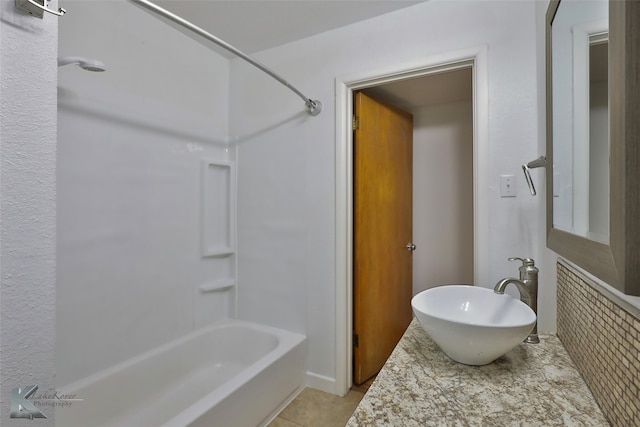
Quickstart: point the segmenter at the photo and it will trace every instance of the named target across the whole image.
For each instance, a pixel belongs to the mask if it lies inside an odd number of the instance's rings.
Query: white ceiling
[[[154,3],[180,16],[246,53],[253,53],[354,23],[416,4],[427,0],[241,0],[155,0]]]
[[[324,32],[417,4],[429,0],[154,0],[158,5],[189,21],[247,54],[253,53]],[[471,68],[426,76],[367,89],[368,93],[381,100],[408,111],[427,106],[471,99]],[[176,28],[219,53],[229,57],[233,55],[198,36],[171,23]],[[287,70],[274,70],[285,76]]]

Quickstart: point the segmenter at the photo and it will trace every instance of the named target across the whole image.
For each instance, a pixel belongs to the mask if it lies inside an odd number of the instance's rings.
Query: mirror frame
[[[546,95],[547,111],[546,115],[547,159],[546,177],[547,247],[625,294],[640,296],[640,77],[640,1],[609,0],[609,100],[610,168],[610,236],[608,245],[560,230],[553,227],[553,145],[551,25],[561,0],[550,0],[546,16]]]

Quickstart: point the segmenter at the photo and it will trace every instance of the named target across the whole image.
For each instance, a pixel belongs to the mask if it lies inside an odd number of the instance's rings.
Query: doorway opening
[[[394,82],[355,91],[353,151],[354,160],[353,281],[354,384],[360,385],[381,369],[413,317],[410,304],[411,297],[422,290],[443,284],[473,284],[473,114],[472,65],[461,68]]]
[[[457,153],[462,159],[457,167],[460,171],[452,176],[472,184],[466,186],[467,195],[461,197],[472,203],[454,214],[467,214],[467,228],[454,230],[452,241],[466,239],[465,254],[446,260],[456,267],[467,266],[462,276],[452,277],[445,272],[441,279],[430,272],[430,279],[424,279],[424,271],[429,269],[426,252],[451,243],[445,238],[436,238],[437,242],[429,241],[430,237],[426,237],[426,243],[419,243],[421,231],[415,232],[416,260],[421,249],[425,254],[415,264],[413,294],[439,284],[456,283],[480,283],[488,281],[488,207],[486,194],[488,190],[488,127],[486,46],[442,55],[386,73],[375,73],[336,80],[337,163],[336,174],[336,237],[336,394],[345,395],[353,383],[353,291],[354,221],[353,214],[354,182],[353,167],[354,159],[352,125],[354,91],[362,91],[402,109],[407,96],[399,95],[403,90],[415,95],[420,87],[429,94],[431,101],[412,107],[430,129],[439,128],[429,124],[438,108],[442,117],[471,116],[471,122],[462,126],[462,134],[467,133],[466,155]],[[421,166],[414,187],[417,193],[426,188],[419,184],[427,181],[435,187],[447,188],[442,181],[445,171],[437,172],[435,176],[424,178],[419,173],[429,173]],[[442,78],[465,78],[468,83],[463,99],[455,99],[453,88],[442,84]],[[427,196],[427,205],[438,205],[440,196]],[[423,154],[418,151],[418,155],[437,160],[437,153]],[[450,221],[454,213],[449,210],[445,219],[430,222]],[[438,90],[443,93],[444,101],[434,101],[439,97]],[[416,126],[413,133],[420,138],[421,130]],[[446,161],[442,158],[439,164],[446,167]],[[430,91],[428,82],[435,82]],[[417,206],[414,212],[419,211],[423,207]]]

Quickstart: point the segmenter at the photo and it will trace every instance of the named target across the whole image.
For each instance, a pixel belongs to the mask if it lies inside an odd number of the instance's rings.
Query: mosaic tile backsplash
[[[557,267],[558,335],[570,355],[608,420],[614,426],[640,426],[640,320],[621,307],[590,285],[590,279],[584,277],[576,270],[558,261]]]

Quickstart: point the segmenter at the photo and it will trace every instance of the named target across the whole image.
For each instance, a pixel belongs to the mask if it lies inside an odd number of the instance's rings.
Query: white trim
[[[318,390],[333,394],[335,394],[336,388],[336,379],[328,377],[311,372],[307,371],[305,385],[308,387]],[[340,394],[342,395],[346,394],[346,391],[344,394]]]
[[[490,228],[489,213],[489,191],[490,185],[489,170],[489,112],[488,63],[487,46],[482,46],[476,49],[473,82],[474,98],[473,102],[474,120],[474,162],[473,166],[474,186],[474,283],[484,285],[490,283],[490,247],[489,232]]]
[[[365,72],[353,76],[337,77],[335,84],[336,106],[335,110],[336,136],[336,341],[336,376],[333,393],[340,395],[346,394],[352,383],[352,348],[351,344],[352,316],[352,135],[350,118],[352,114],[352,94],[353,90],[436,73],[472,66],[473,77],[474,145],[473,152],[474,204],[474,283],[489,283],[489,201],[488,196],[489,184],[488,91],[487,46],[483,46],[438,55],[389,69]]]

